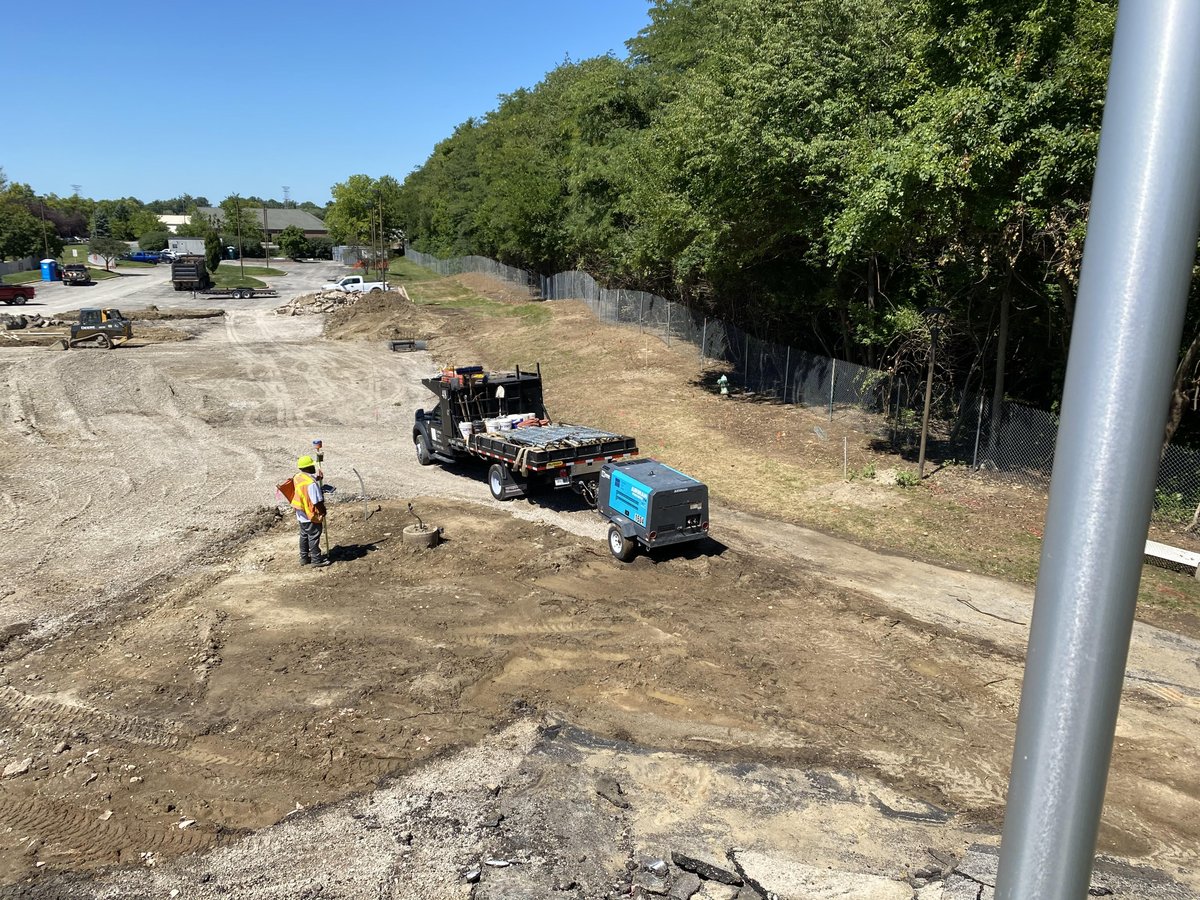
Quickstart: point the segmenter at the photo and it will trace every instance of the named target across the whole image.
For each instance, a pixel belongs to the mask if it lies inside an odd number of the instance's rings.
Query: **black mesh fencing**
[[[635,327],[657,336],[669,346],[688,343],[696,349],[699,366],[710,360],[726,364],[726,374],[734,390],[780,402],[818,409],[831,421],[840,413],[870,414],[875,420],[867,430],[892,451],[915,459],[921,431],[925,388],[924,377],[902,376],[761,339],[737,327],[700,314],[679,303],[646,292],[602,287],[585,271],[567,271],[547,278],[477,256],[443,260],[409,249],[411,260],[444,275],[477,272],[528,288],[532,296],[548,300],[581,300],[604,322]],[[1057,413],[1010,402],[1003,404],[994,422],[989,397],[976,393],[934,397],[926,446],[927,458],[938,463],[957,462],[996,476],[1046,486],[1050,480],[1058,427]],[[1169,445],[1160,462],[1154,515],[1161,523],[1193,523],[1200,508],[1200,450]]]

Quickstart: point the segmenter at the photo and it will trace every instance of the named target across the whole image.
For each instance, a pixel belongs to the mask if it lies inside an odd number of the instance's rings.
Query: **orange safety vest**
[[[308,486],[316,483],[314,478],[306,473],[299,473],[292,477],[294,492],[290,502],[292,507],[298,510],[312,522],[317,512],[312,503],[307,490]]]

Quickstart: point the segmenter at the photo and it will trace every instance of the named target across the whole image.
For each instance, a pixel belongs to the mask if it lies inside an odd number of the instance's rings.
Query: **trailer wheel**
[[[433,464],[433,459],[425,440],[423,436],[418,433],[413,436],[414,445],[417,459],[419,464],[423,466],[427,466]]]
[[[608,542],[610,550],[615,558],[623,562],[629,562],[637,553],[637,541],[627,539],[616,525],[610,525],[608,532]]]
[[[505,499],[504,492],[504,488],[507,477],[505,469],[499,464],[492,464],[489,469],[488,478],[488,485],[491,494],[495,500],[500,501]]]

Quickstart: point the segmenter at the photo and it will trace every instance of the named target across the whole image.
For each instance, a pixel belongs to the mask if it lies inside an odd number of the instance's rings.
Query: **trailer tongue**
[[[600,469],[608,462],[638,455],[636,439],[584,426],[550,422],[543,402],[541,370],[488,373],[478,366],[448,369],[421,382],[438,397],[438,405],[429,410],[417,409],[412,436],[418,459],[425,466],[437,461],[451,463],[472,457],[490,463],[487,482],[493,497],[498,500],[522,496],[541,487],[572,488],[595,506]]]

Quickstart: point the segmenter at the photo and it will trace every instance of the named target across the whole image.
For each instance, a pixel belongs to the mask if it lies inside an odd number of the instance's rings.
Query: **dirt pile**
[[[332,290],[300,295],[275,310],[276,315],[294,316],[331,313],[341,309],[357,305],[372,294],[364,293],[352,293]],[[393,304],[398,302],[411,305],[412,301],[402,286],[386,292],[374,292],[374,298],[385,297]]]

